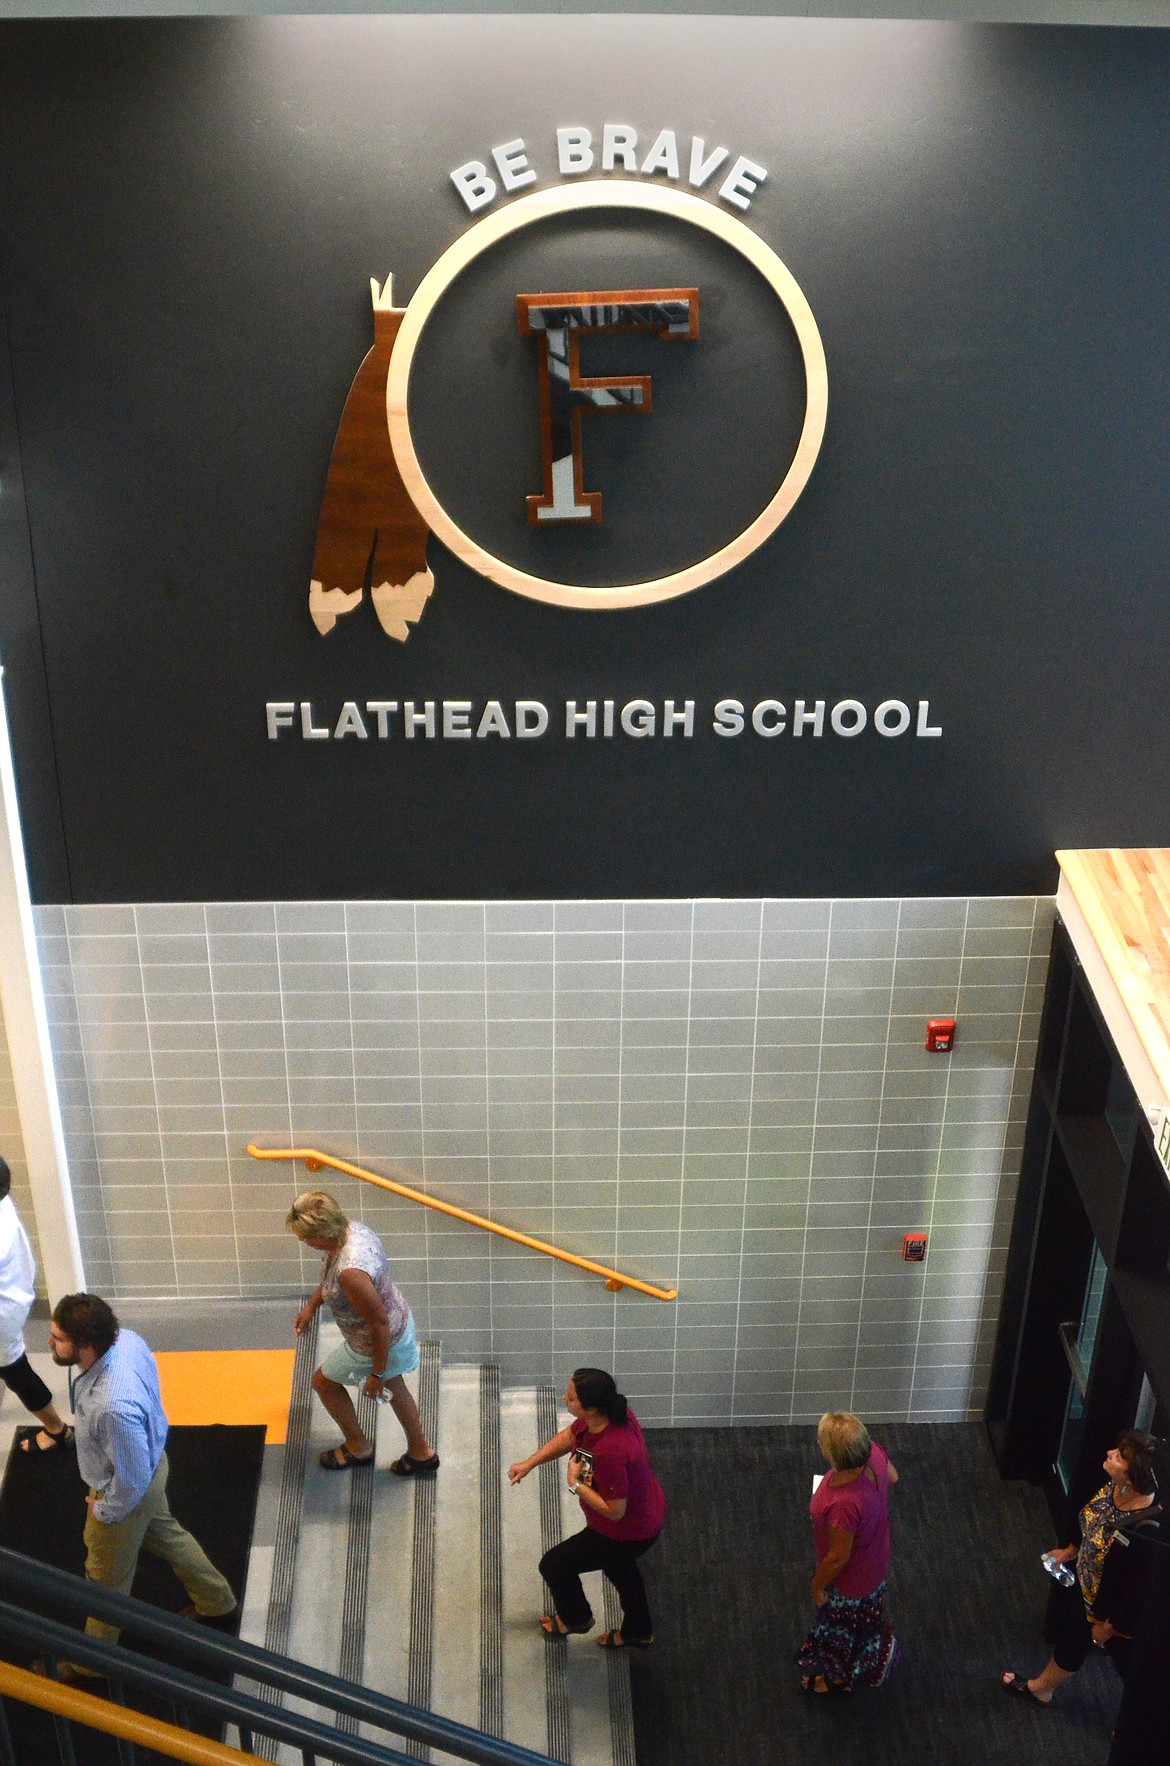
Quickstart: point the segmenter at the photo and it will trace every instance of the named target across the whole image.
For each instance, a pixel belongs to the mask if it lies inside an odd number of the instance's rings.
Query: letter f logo
[[[674,288],[517,295],[519,335],[537,335],[544,487],[542,494],[527,496],[528,522],[601,521],[602,495],[583,490],[581,417],[584,410],[648,412],[652,409],[650,376],[582,377],[578,361],[581,334],[625,330],[651,332],[664,340],[698,338],[698,290]]]

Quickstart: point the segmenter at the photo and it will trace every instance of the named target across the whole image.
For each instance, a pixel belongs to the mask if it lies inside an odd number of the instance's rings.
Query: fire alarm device
[[[910,1262],[921,1262],[925,1260],[927,1245],[927,1236],[923,1234],[906,1233],[903,1240],[903,1260]]]
[[[948,1052],[953,1048],[956,1025],[954,1018],[932,1018],[927,1021],[925,1043],[925,1048],[932,1052]]]

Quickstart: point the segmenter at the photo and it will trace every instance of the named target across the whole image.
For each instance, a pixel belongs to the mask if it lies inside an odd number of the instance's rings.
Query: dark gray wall
[[[40,899],[404,896],[994,893],[1049,888],[1055,845],[1165,844],[1169,729],[1158,704],[1167,626],[1167,43],[1154,33],[769,20],[307,19],[4,26],[0,37],[0,256],[51,719],[23,598],[5,588],[2,634]],[[556,124],[608,120],[715,137],[770,169],[749,219],[804,286],[824,337],[830,372],[830,429],[810,487],[778,534],[737,572],[681,601],[612,617],[539,607],[480,580],[431,541],[437,593],[406,647],[389,644],[365,607],[323,642],[307,620],[306,593],[319,497],[341,402],[370,336],[367,278],[393,270],[401,299],[470,222],[446,178],[452,166],[520,133],[551,183]],[[308,699],[335,715],[343,699],[634,696],[696,698],[929,698],[942,741],[715,739],[703,715],[693,742],[504,743],[267,744],[262,702]],[[748,404],[677,498],[719,524],[724,490],[760,427]],[[497,402],[522,382],[468,337],[465,374]],[[500,486],[488,472],[462,489],[465,524],[498,522]],[[706,260],[697,279],[733,295],[734,276]],[[54,839],[56,769],[68,862]],[[745,347],[723,306],[728,361]],[[444,414],[426,419],[440,457]]]

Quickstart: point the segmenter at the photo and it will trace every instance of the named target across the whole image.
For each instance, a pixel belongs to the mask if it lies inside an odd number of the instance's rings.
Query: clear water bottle
[[[1052,1576],[1057,1582],[1066,1587],[1072,1587],[1076,1580],[1075,1571],[1072,1563],[1065,1561],[1058,1561],[1053,1552],[1047,1552],[1042,1555],[1041,1561],[1046,1572]]]

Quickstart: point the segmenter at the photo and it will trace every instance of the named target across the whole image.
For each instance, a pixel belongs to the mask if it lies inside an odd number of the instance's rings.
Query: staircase
[[[282,1456],[269,1449],[263,1502],[276,1505],[275,1543],[253,1549],[240,1637],[547,1755],[565,1766],[635,1766],[628,1659],[597,1648],[593,1636],[549,1643],[538,1628],[538,1616],[550,1607],[537,1567],[541,1552],[581,1525],[579,1509],[566,1490],[564,1461],[540,1467],[516,1488],[507,1482],[507,1468],[563,1426],[552,1389],[501,1389],[497,1367],[458,1365],[442,1369],[438,1343],[422,1344],[420,1368],[412,1380],[426,1430],[443,1461],[436,1478],[400,1480],[387,1469],[405,1445],[392,1410],[358,1399],[363,1428],[377,1439],[372,1468],[330,1474],[317,1466],[318,1451],[337,1442],[337,1428],[310,1393],[311,1370],[338,1339],[335,1325],[323,1324],[298,1344],[287,1444]],[[600,1629],[620,1622],[615,1594],[599,1575],[585,1579]],[[407,1741],[406,1753],[445,1766],[453,1757]],[[267,1757],[299,1766],[298,1756],[281,1750]],[[319,1716],[311,1704],[289,1700],[289,1706]]]

